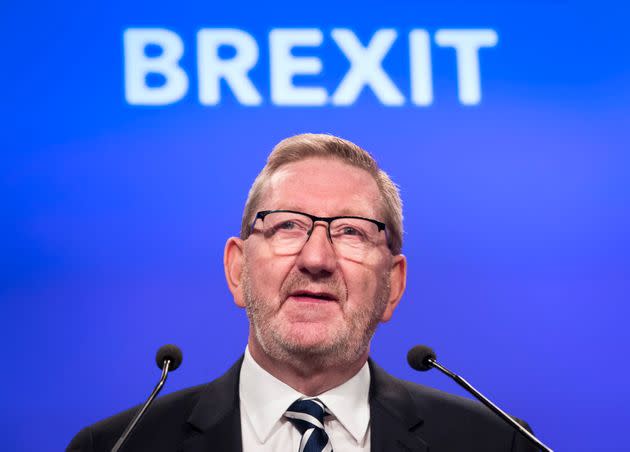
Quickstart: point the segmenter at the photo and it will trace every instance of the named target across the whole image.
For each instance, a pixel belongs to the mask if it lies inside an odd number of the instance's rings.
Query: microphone
[[[169,361],[169,367],[168,371],[172,372],[176,370],[181,365],[183,358],[182,352],[180,348],[175,345],[171,344],[167,344],[159,348],[156,354],[156,363],[159,368],[163,369],[166,364],[167,366],[167,361]]]
[[[174,371],[181,365],[183,358],[182,351],[176,345],[170,344],[161,346],[156,354],[156,361],[157,365],[162,371],[161,378],[146,401],[133,418],[111,450],[111,452],[118,452],[126,441],[155,398],[160,392],[166,381],[169,371]]]
[[[452,372],[438,363],[436,359],[436,354],[430,347],[423,345],[418,345],[409,350],[407,357],[407,361],[412,368],[419,371],[426,371],[434,367],[452,379],[470,393],[482,403],[511,426],[517,430],[530,441],[540,448],[547,452],[554,452],[550,448],[545,445],[528,430],[484,396],[462,377]]]
[[[420,371],[426,371],[432,368],[431,361],[436,361],[436,355],[434,351],[429,347],[424,345],[418,345],[409,350],[407,356],[407,360],[410,366],[414,369]]]

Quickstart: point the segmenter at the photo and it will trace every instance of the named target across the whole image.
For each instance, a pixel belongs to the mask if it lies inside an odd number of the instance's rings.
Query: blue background
[[[184,364],[169,380],[166,392],[211,380],[222,373],[244,351],[247,327],[245,314],[233,304],[223,278],[222,255],[226,237],[237,234],[247,190],[273,145],[284,137],[303,132],[326,132],[349,138],[372,152],[401,188],[405,206],[405,253],[409,260],[409,287],[393,320],[380,328],[373,343],[374,359],[395,375],[461,394],[454,384],[437,374],[416,374],[405,365],[406,350],[418,342],[433,345],[443,363],[460,373],[509,412],[529,421],[541,439],[558,451],[628,451],[628,325],[630,284],[629,195],[630,61],[628,57],[627,8],[603,2],[587,5],[558,1],[479,2],[387,1],[293,3],[133,2],[5,2],[0,5],[1,103],[0,341],[4,342],[0,388],[3,451],[62,450],[79,428],[143,401],[159,375],[152,356],[162,343],[177,343],[185,352]],[[433,39],[436,30],[450,28],[492,28],[500,37],[496,47],[480,51],[482,103],[471,108],[458,102],[454,51],[433,45],[434,104],[427,107],[384,107],[368,88],[351,107],[278,107],[269,100],[268,32],[281,27],[321,29],[324,45],[306,52],[322,59],[326,72],[301,83],[335,88],[348,68],[348,62],[329,36],[333,27],[351,28],[365,44],[378,28],[395,28],[400,35],[382,65],[408,100],[409,74],[406,35],[414,28],[426,29]],[[164,107],[134,107],[125,102],[122,34],[127,27],[162,27],[176,32],[186,45],[182,66],[192,79],[185,99]],[[265,101],[258,107],[242,107],[225,86],[219,106],[203,107],[197,99],[195,36],[200,27],[243,29],[255,38],[262,52],[251,77]]]

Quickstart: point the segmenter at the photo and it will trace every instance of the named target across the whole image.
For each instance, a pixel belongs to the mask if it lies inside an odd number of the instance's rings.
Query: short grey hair
[[[266,186],[270,178],[281,166],[314,157],[333,158],[355,167],[365,170],[374,178],[380,193],[388,240],[388,245],[393,255],[401,254],[403,238],[403,225],[402,202],[398,187],[384,171],[378,167],[376,160],[366,151],[357,145],[347,140],[327,134],[302,134],[284,139],[276,145],[268,157],[266,165],[256,178],[249,192],[242,218],[240,236],[244,241],[250,234],[250,228]]]

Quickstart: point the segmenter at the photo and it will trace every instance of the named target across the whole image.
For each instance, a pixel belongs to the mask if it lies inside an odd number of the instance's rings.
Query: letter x
[[[396,31],[392,29],[383,29],[376,32],[367,47],[363,47],[354,33],[348,29],[333,29],[332,37],[352,65],[331,98],[334,105],[350,105],[355,102],[363,87],[369,85],[375,94],[383,104],[392,106],[404,104],[404,98],[382,67],[382,62],[397,37]]]

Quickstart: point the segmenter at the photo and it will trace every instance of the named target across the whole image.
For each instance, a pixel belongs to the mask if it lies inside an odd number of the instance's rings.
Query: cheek
[[[368,309],[377,302],[382,301],[375,298],[383,296],[383,285],[387,285],[387,273],[390,268],[386,265],[379,264],[363,266],[356,265],[344,267],[343,274],[347,286],[349,301],[356,307]]]
[[[351,303],[355,305],[361,305],[365,306],[372,298],[376,290],[378,282],[378,276],[375,272],[374,269],[353,264],[353,265],[342,269],[343,277],[348,293],[348,298]]]
[[[258,293],[270,295],[277,295],[286,277],[292,266],[293,258],[289,259],[282,257],[262,255],[249,256],[247,260],[249,267],[249,272],[254,290]]]

